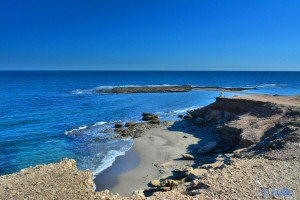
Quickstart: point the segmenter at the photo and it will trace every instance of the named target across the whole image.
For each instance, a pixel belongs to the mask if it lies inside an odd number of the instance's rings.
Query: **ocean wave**
[[[124,146],[119,150],[111,150],[107,152],[107,153],[102,160],[98,167],[94,170],[93,171],[94,177],[99,174],[104,170],[111,166],[115,161],[118,156],[126,155],[124,154],[133,147],[133,141],[130,145],[126,145]],[[131,140],[129,139],[122,139],[125,140]],[[99,154],[101,154],[100,152]]]
[[[109,124],[108,122],[104,122],[100,121],[102,122],[97,122],[91,125],[88,125],[80,126],[71,130],[67,131],[65,131],[64,135],[72,135],[80,133],[82,134],[83,133],[87,135],[94,135],[98,133],[99,131],[99,130],[107,128],[109,128],[104,126],[104,125],[108,125],[109,126]]]
[[[65,133],[66,135],[73,134],[76,132],[78,132],[88,128],[88,126],[81,126],[77,128],[75,128],[69,131],[65,131]]]
[[[76,89],[72,91],[71,90],[71,94],[77,94],[75,95],[86,94],[90,94],[94,93],[94,90],[92,89]]]
[[[107,122],[96,122],[96,123],[91,126],[99,126],[109,123]]]
[[[264,84],[254,85],[254,87],[261,88],[279,88],[288,86],[288,84],[268,84],[262,83]]]

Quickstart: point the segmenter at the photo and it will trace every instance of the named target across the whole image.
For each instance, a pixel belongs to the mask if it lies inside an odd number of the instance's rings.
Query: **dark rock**
[[[148,122],[154,124],[159,124],[160,123],[160,119],[159,118],[155,118],[151,120]]]
[[[178,186],[180,182],[175,180],[168,179],[166,180],[161,184],[165,187],[170,187],[172,189]]]
[[[145,116],[154,115],[154,114],[146,112],[143,112],[142,114],[143,118]]]
[[[174,177],[178,179],[182,179],[187,177],[189,174],[190,170],[186,169],[184,170],[180,170],[176,169],[172,171]]]
[[[190,115],[185,115],[183,118],[186,120],[192,119],[192,116]]]
[[[115,87],[109,90],[107,89],[100,89],[94,91],[97,93],[110,93],[123,94],[142,93],[157,93],[176,92],[187,92],[192,90],[192,86],[190,85],[185,85],[181,86],[161,86],[151,87],[147,86],[133,87]]]
[[[178,115],[178,118],[184,118],[184,115]]]
[[[142,119],[144,121],[149,121],[154,119],[158,119],[159,117],[160,116],[153,114],[149,113],[145,113],[145,112],[141,115],[143,116]]]
[[[135,122],[127,122],[126,124],[125,122],[125,127],[130,127],[135,126]]]
[[[122,128],[123,127],[123,123],[115,123],[115,128]]]

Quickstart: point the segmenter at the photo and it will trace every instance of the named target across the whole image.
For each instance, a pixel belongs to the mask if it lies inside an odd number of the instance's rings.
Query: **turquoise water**
[[[91,169],[97,174],[112,164],[116,156],[124,154],[133,144],[132,139],[110,140],[114,132],[103,131],[112,127],[116,121],[140,121],[142,112],[160,113],[163,119],[177,119],[177,115],[191,109],[204,106],[214,101],[214,97],[219,95],[219,92],[207,91],[193,91],[185,93],[122,94],[96,94],[93,90],[98,87],[137,85],[183,85],[188,84],[202,86],[242,87],[255,87],[259,88],[248,92],[288,95],[300,93],[300,72],[294,72],[108,72],[0,72],[0,174],[6,174],[18,171],[26,167],[60,161],[63,158],[67,157],[77,159],[80,169]],[[227,97],[235,93],[225,93]],[[75,137],[73,133],[80,135]]]

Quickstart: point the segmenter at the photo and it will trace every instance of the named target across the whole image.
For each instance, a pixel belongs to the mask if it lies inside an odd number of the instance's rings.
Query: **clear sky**
[[[0,70],[300,70],[300,0],[295,0],[47,0],[0,0]]]

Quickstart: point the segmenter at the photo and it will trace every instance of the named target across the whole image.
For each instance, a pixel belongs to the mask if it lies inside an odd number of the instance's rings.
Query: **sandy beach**
[[[173,122],[166,126],[151,129],[147,131],[145,136],[134,139],[134,145],[132,150],[128,152],[124,156],[120,156],[114,165],[105,171],[96,178],[96,185],[99,185],[105,181],[105,187],[100,189],[109,189],[114,192],[124,196],[130,196],[134,190],[141,190],[150,189],[147,185],[151,180],[163,177],[171,176],[171,170],[179,168],[185,165],[190,165],[195,161],[183,161],[181,158],[181,154],[187,153],[190,146],[199,143],[201,137],[206,141],[213,140],[213,135],[207,136],[202,134],[194,127],[188,124],[185,121]],[[126,163],[134,161],[135,163],[138,158],[138,165],[129,171],[126,171]],[[110,181],[114,180],[113,183],[106,181],[108,176],[110,177]],[[121,168],[119,170],[115,168]],[[125,170],[126,172],[121,172]]]

